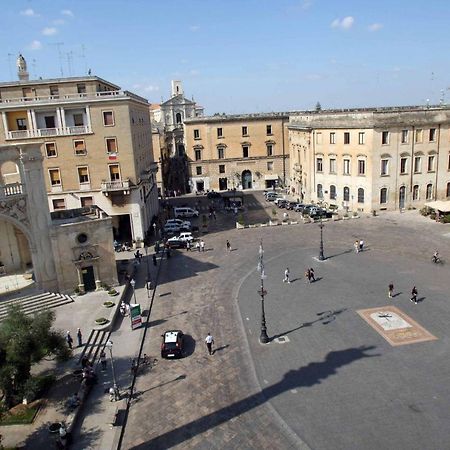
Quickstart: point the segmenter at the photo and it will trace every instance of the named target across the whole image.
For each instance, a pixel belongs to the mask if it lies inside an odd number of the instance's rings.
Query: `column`
[[[7,120],[6,114],[3,110],[2,115],[2,119],[5,133],[5,137],[8,138],[8,134],[9,132]]]
[[[66,124],[65,115],[65,111],[63,107],[61,107],[60,110],[62,125],[62,129],[63,127],[64,132],[66,132]]]
[[[35,135],[38,127],[37,128],[37,124],[35,112],[34,110],[31,110],[31,126],[33,131],[33,135]]]
[[[65,134],[65,131],[62,126],[61,113],[60,108],[56,108],[57,122],[58,134]]]
[[[85,293],[83,280],[82,275],[82,269],[81,267],[77,265],[76,267],[78,279],[78,287],[80,291],[81,295]]]
[[[92,132],[91,125],[90,109],[89,106],[85,106],[87,107],[85,108],[87,121],[88,132]]]
[[[101,290],[102,290],[102,285],[99,272],[98,263],[93,263],[93,268],[95,280],[96,287],[96,291]]]

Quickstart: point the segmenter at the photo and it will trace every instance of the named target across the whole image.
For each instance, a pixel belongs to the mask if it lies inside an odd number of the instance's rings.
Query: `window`
[[[336,186],[334,185],[330,185],[330,200],[336,200]]]
[[[350,159],[344,159],[343,162],[343,174],[346,175],[350,175]]]
[[[273,169],[273,162],[267,162],[267,169],[268,171],[272,171]]]
[[[77,93],[80,94],[85,94],[86,92],[86,85],[84,84],[77,84]]]
[[[194,135],[194,139],[200,139],[200,130],[198,129],[194,129],[193,133]]]
[[[387,131],[383,131],[382,134],[382,145],[388,145],[389,143],[389,132]]]
[[[83,114],[73,114],[74,127],[75,126],[84,126]]]
[[[316,163],[316,171],[319,172],[323,172],[323,160],[320,156],[320,158],[317,158]]]
[[[78,173],[79,183],[81,184],[85,183],[89,183],[89,180],[88,167],[78,167]]]
[[[365,133],[363,132],[359,132],[358,137],[358,141],[359,145],[361,145],[365,144]]]
[[[117,142],[115,137],[110,137],[112,138],[107,138],[105,139],[106,143],[106,147],[107,151],[108,154],[113,153],[117,153]]]
[[[365,175],[365,162],[367,161],[359,159],[361,160],[358,160],[358,175],[363,176],[361,175]]]
[[[18,118],[17,120],[16,118],[17,130],[27,130],[27,122],[25,118]]]
[[[218,147],[218,159],[224,159],[224,147]]]
[[[427,184],[426,191],[426,200],[431,200],[433,197],[432,193],[432,189],[433,187],[431,183],[429,184]]]
[[[89,207],[93,205],[93,197],[89,196],[90,197],[81,197],[81,206],[84,207]]]
[[[199,149],[195,149],[195,160],[197,161],[201,160],[201,150]]]
[[[85,141],[83,140],[74,140],[73,143],[74,147],[75,155],[86,155],[87,151],[86,150]]]
[[[64,210],[65,208],[65,199],[54,199],[52,200],[53,210]]]
[[[113,181],[118,181],[121,179],[120,172],[120,168],[118,164],[113,164],[109,165],[109,170],[110,180]]]
[[[50,86],[50,96],[54,98],[59,98],[59,90],[58,86]]]
[[[60,170],[56,168],[57,169],[49,169],[49,174],[50,178],[51,186],[61,186],[61,181]]]
[[[219,173],[224,174],[225,172],[225,165],[219,165]]]
[[[446,197],[449,198],[450,196],[450,181],[448,184],[447,182],[446,193]]]
[[[242,136],[248,136],[248,127],[246,126],[242,126]]]
[[[401,143],[403,144],[407,144],[408,142],[408,130],[402,130],[401,135]]]
[[[357,202],[360,203],[364,203],[364,189],[362,188],[358,188],[357,195]]]
[[[413,200],[418,200],[419,198],[419,185],[414,185],[413,188]]]
[[[350,132],[344,132],[344,144],[350,144]]]
[[[428,172],[433,172],[435,169],[435,155],[429,155],[428,158],[428,166],[427,168]]]
[[[323,199],[323,188],[322,184],[317,184],[317,195],[319,199]]]
[[[336,133],[334,132],[330,132],[329,138],[330,138],[329,140],[330,144],[335,144],[336,142]]]
[[[431,128],[429,131],[429,141],[432,142],[436,141],[436,128]]]
[[[114,126],[114,116],[113,111],[103,111],[103,120],[104,126]]]
[[[221,128],[217,128],[217,136],[218,138],[222,138],[223,136],[223,129]]]
[[[449,170],[450,172],[450,153],[448,156],[448,165],[447,170]]]
[[[350,200],[350,192],[349,187],[344,187],[343,192],[343,200],[347,202]]]
[[[321,132],[317,132],[316,135],[316,143],[318,144],[322,144],[322,134]]]
[[[382,188],[380,191],[380,204],[384,204],[387,203],[387,188]]]
[[[273,154],[273,144],[266,144],[267,154],[267,156],[272,156]]]
[[[43,145],[45,145],[46,156],[49,157],[55,157],[57,156],[56,143],[54,142],[47,142]]]
[[[182,117],[181,113],[176,113],[176,122],[177,124],[181,124],[182,122]]]
[[[400,160],[400,174],[406,174],[407,172],[407,159],[406,157],[402,157]]]
[[[202,173],[202,168],[201,166],[197,166],[196,169],[196,173],[197,175],[201,175]]]
[[[268,135],[272,135],[272,125],[266,125],[266,134]]]
[[[329,171],[331,174],[335,174],[337,171],[336,159],[334,158],[330,158],[329,163],[330,161]]]
[[[249,156],[249,146],[243,146],[242,148],[243,152],[243,156],[244,158],[248,158]]]
[[[421,171],[421,156],[418,156],[414,157],[414,173],[420,173]]]
[[[417,129],[415,133],[415,142],[418,143],[422,143],[423,139],[423,130],[421,129]]]
[[[381,170],[380,175],[382,176],[386,176],[388,175],[389,161],[388,159],[382,159],[381,162]]]

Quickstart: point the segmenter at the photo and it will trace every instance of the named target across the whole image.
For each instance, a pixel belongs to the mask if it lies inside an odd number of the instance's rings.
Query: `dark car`
[[[161,358],[180,358],[183,356],[184,344],[184,336],[182,330],[171,330],[166,332],[162,335],[161,354]]]
[[[166,243],[166,247],[172,249],[181,249],[186,247],[186,242],[182,240],[176,239],[169,239]]]
[[[322,209],[315,212],[316,213],[311,213],[310,216],[312,220],[323,218],[330,218],[332,217],[332,213]]]
[[[211,192],[208,192],[207,197],[208,199],[212,199],[221,198],[221,194],[217,192],[213,191],[209,191]]]
[[[277,204],[278,208],[285,208],[288,203],[288,201],[284,199],[280,199]]]
[[[298,203],[296,202],[288,202],[285,207],[285,209],[289,210],[293,210],[294,208]]]

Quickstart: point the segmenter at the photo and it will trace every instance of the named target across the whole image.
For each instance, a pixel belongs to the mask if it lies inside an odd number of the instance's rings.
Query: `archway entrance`
[[[227,179],[226,177],[224,178],[219,178],[219,190],[227,190],[228,188]]]
[[[242,188],[245,189],[251,189],[252,187],[252,174],[250,170],[244,170],[242,173]]]
[[[401,186],[399,190],[399,207],[400,209],[404,209],[405,205],[405,202],[406,190],[405,186]]]
[[[84,286],[84,290],[87,292],[96,290],[96,286],[95,279],[94,270],[93,266],[87,266],[81,269],[82,275],[82,279]]]

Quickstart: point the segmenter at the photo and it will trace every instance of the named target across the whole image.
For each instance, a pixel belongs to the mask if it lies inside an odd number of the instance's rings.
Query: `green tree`
[[[9,309],[7,317],[0,326],[0,388],[4,394],[5,406],[10,407],[16,398],[20,400],[28,381],[31,377],[31,366],[49,356],[54,356],[60,361],[67,360],[71,353],[66,344],[64,334],[51,328],[55,318],[54,312],[49,310],[38,313],[33,316],[25,315],[19,306],[13,306]]]

